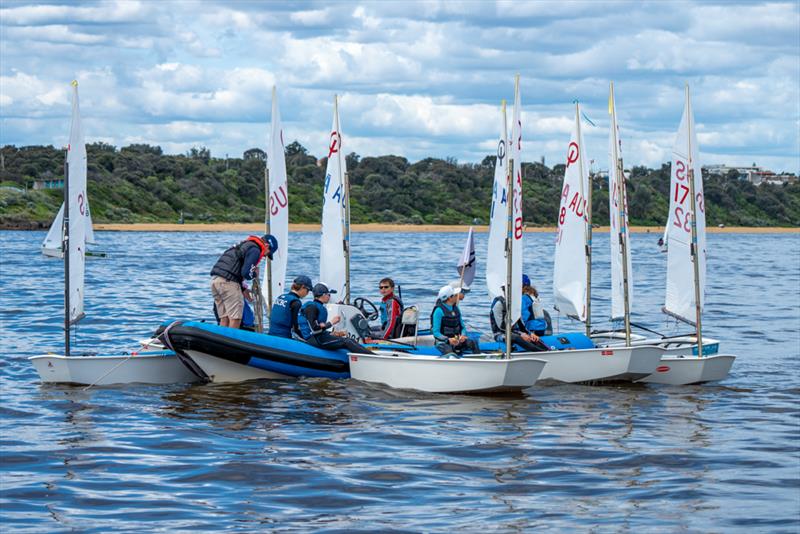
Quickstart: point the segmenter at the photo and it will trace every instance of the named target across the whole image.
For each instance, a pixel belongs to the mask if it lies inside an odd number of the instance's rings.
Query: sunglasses
[[[390,289],[391,286],[385,285],[381,285],[380,284],[379,289]]]

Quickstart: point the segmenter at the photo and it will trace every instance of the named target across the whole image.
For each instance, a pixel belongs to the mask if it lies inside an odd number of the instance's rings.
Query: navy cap
[[[522,285],[525,286],[530,286],[531,284],[531,282],[529,277],[527,274],[523,274],[522,277]]]
[[[310,292],[312,289],[312,281],[309,276],[302,275],[297,277],[293,281],[293,283],[301,286],[307,288]]]
[[[267,254],[268,259],[273,259],[273,255],[278,249],[278,241],[273,235],[269,234],[265,234],[265,235],[261,237],[262,242],[269,245],[270,250]]]
[[[327,285],[323,283],[317,283],[313,288],[313,294],[315,298],[320,297],[326,294],[337,293],[337,291],[329,289]]]

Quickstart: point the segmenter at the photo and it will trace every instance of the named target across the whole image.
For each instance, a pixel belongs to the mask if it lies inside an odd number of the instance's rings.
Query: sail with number
[[[86,238],[86,228],[88,220],[88,212],[86,200],[87,157],[80,116],[77,82],[73,82],[72,120],[67,157],[67,173],[65,184],[68,189],[69,215],[69,317],[71,322],[79,320],[83,316],[84,304],[84,277]]]
[[[289,216],[288,199],[288,188],[285,155],[285,148],[276,88],[273,86],[272,97],[271,130],[269,143],[267,147],[267,160],[269,183],[269,200],[267,205],[269,210],[269,231],[278,240],[278,250],[274,254],[271,263],[271,299],[273,300],[285,292],[285,283],[289,248],[288,233]],[[267,274],[265,269],[263,287],[268,287]]]
[[[625,314],[625,291],[623,275],[623,262],[625,262],[628,282],[627,289],[628,309],[632,309],[633,295],[633,284],[628,213],[627,195],[624,175],[618,177],[622,159],[621,144],[616,116],[613,86],[609,98],[609,112],[611,116],[611,125],[609,137],[609,202],[610,236],[611,288],[611,319],[618,319],[623,318]],[[623,255],[621,240],[625,243],[626,254]]]
[[[346,282],[345,234],[345,206],[348,201],[344,178],[346,170],[346,163],[342,153],[342,138],[338,110],[338,99],[334,96],[334,110],[333,123],[328,143],[328,157],[323,192],[322,230],[320,250],[320,281],[328,285],[329,289],[336,290],[338,299],[345,296]]]
[[[667,271],[666,300],[663,311],[694,326],[696,320],[695,281],[694,267],[691,252],[692,230],[692,210],[689,180],[693,177],[696,212],[696,232],[697,238],[700,305],[702,311],[704,297],[706,261],[706,239],[703,185],[699,152],[689,94],[687,86],[683,114],[673,149],[670,189],[670,204],[665,243],[667,247]]]
[[[486,283],[489,294],[492,299],[504,295],[502,288],[506,284],[507,268],[504,249],[507,232],[508,195],[507,186],[508,176],[507,172],[508,152],[507,147],[508,141],[507,137],[504,101],[501,114],[500,134],[498,142],[492,191],[492,199],[486,261]]]
[[[515,93],[512,130],[509,145],[509,151],[512,167],[512,180],[513,184],[511,233],[512,259],[511,296],[509,310],[509,317],[512,324],[521,318],[522,278],[522,253],[523,231],[522,200],[523,202],[521,148],[522,134],[521,111],[521,103],[519,83],[519,74],[515,80]]]
[[[558,216],[558,230],[555,248],[554,271],[554,292],[555,308],[560,312],[584,322],[587,318],[587,267],[586,256],[587,252],[588,220],[587,201],[589,189],[588,170],[588,159],[584,153],[584,144],[580,126],[580,110],[576,103],[575,122],[567,152],[566,167]]]

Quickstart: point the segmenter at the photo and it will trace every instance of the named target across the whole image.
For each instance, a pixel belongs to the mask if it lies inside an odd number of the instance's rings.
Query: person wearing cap
[[[456,289],[461,290],[458,292],[459,298],[457,304],[461,302],[470,291],[470,286],[464,285],[463,280],[454,280],[447,284]]]
[[[541,342],[539,336],[529,331],[526,327],[521,318],[512,325],[511,336],[512,343],[526,352],[535,352],[548,350],[547,346]],[[490,322],[493,336],[496,341],[504,344],[506,339],[506,324],[507,310],[505,297],[501,295],[493,299],[490,309]],[[500,290],[505,291],[505,286],[502,286]]]
[[[310,344],[322,349],[331,350],[345,349],[349,352],[372,354],[372,352],[347,336],[345,331],[331,333],[328,329],[340,322],[341,317],[337,316],[328,321],[328,312],[325,306],[330,300],[332,292],[336,294],[336,290],[330,290],[325,283],[317,283],[312,289],[314,300],[302,304],[298,316],[298,320],[301,336]]]
[[[302,304],[301,300],[307,296],[312,289],[312,281],[308,276],[302,275],[294,279],[289,291],[279,296],[275,301],[271,309],[270,316],[270,325],[268,334],[291,339],[293,335],[300,336],[301,334],[298,322],[298,317]]]
[[[436,344],[437,349],[445,356],[452,354],[461,355],[467,350],[477,354],[479,350],[477,343],[465,335],[466,329],[462,319],[460,310],[457,304],[461,292],[460,288],[454,288],[450,285],[445,285],[439,291],[437,301],[431,316],[431,328]]]
[[[249,297],[249,290],[244,284],[244,280],[252,280],[254,276],[258,276],[258,265],[265,256],[271,260],[274,252],[278,250],[278,243],[276,238],[270,234],[259,237],[251,235],[245,240],[225,250],[211,270],[211,291],[220,320],[220,325],[239,329],[243,313],[243,298]]]
[[[548,327],[544,308],[539,299],[538,292],[534,286],[532,286],[530,278],[527,274],[523,274],[522,283],[522,289],[523,293],[521,303],[522,314],[521,320],[527,330],[538,336],[544,335]]]

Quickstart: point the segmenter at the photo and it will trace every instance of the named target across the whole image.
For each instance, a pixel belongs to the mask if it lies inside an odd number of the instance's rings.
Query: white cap
[[[448,299],[457,294],[461,292],[459,288],[454,288],[450,285],[446,285],[441,288],[438,293],[438,299],[444,302]]]
[[[449,285],[455,289],[460,289],[461,292],[465,293],[465,294],[470,292],[470,290],[469,286],[463,283],[463,281],[459,280],[454,280],[450,282],[449,281]]]

